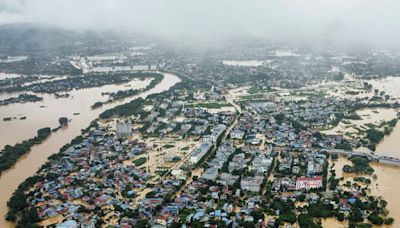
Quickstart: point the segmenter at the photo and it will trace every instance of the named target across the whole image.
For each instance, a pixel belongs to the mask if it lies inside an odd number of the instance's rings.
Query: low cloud
[[[217,39],[233,37],[246,37],[262,39],[279,40],[290,42],[312,42],[332,44],[372,45],[377,46],[399,47],[400,29],[400,1],[391,0],[267,0],[112,0],[3,0],[0,3],[0,24],[30,23],[76,30],[113,30],[119,32],[141,32],[162,37],[166,39],[177,40],[212,42]]]

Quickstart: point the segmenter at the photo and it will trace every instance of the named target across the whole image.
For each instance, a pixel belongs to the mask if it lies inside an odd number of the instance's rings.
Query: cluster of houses
[[[46,179],[35,184],[31,191],[32,197],[28,198],[28,203],[37,208],[39,217],[42,220],[50,219],[61,216],[67,220],[72,220],[76,221],[80,224],[91,224],[94,226],[95,222],[108,214],[117,216],[120,213],[112,210],[111,206],[126,209],[134,209],[135,201],[134,199],[139,191],[145,188],[150,175],[142,168],[135,167],[135,165],[123,165],[123,161],[129,161],[147,150],[146,144],[137,140],[129,141],[120,141],[116,136],[107,133],[106,129],[98,128],[87,133],[81,142],[71,146],[65,151],[41,169],[40,172]],[[90,211],[90,213],[81,213],[86,211]]]

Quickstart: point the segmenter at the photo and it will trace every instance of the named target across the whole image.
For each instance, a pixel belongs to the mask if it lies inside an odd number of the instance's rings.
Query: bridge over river
[[[398,157],[398,153],[381,153],[384,155],[378,155],[370,153],[364,152],[359,152],[346,150],[338,149],[333,149],[329,150],[322,150],[324,151],[331,154],[336,154],[348,156],[358,156],[367,157],[369,160],[384,164],[395,165],[400,166],[400,159],[396,157]]]

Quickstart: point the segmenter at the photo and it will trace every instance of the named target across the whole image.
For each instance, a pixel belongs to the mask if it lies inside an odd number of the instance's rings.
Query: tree
[[[20,218],[18,221],[17,227],[22,227],[40,227],[37,225],[34,224],[40,221],[40,219],[37,212],[35,208],[30,208],[22,211]]]
[[[300,226],[300,228],[322,228],[322,226],[318,224],[316,224],[313,220],[313,219],[310,215],[304,214],[300,214],[298,217],[298,222]]]
[[[143,228],[147,227],[148,221],[149,220],[142,219],[138,221],[135,225],[136,226],[134,227]]]
[[[66,117],[60,117],[59,119],[59,123],[61,126],[65,126],[68,125],[68,118]]]
[[[394,219],[390,217],[390,218],[385,219],[384,223],[387,225],[391,225],[394,221]]]
[[[375,213],[371,214],[369,217],[368,215],[368,220],[372,222],[373,224],[378,225],[382,225],[384,223],[384,219],[379,216],[378,214]]]
[[[246,228],[255,228],[255,226],[254,222],[247,221],[243,223],[243,227]]]
[[[253,211],[249,214],[254,217],[254,221],[257,221],[261,219],[264,220],[265,215],[263,215],[265,214],[259,211]]]
[[[360,210],[358,207],[354,207],[352,213],[350,215],[349,220],[355,223],[362,222],[364,221],[364,219]]]
[[[279,219],[279,220],[293,224],[294,223],[297,221],[297,217],[295,213],[291,212],[290,213],[284,214],[280,214]]]
[[[47,137],[47,136],[51,134],[51,128],[49,127],[44,127],[46,128],[42,128],[37,131],[37,137],[41,139],[43,139]]]

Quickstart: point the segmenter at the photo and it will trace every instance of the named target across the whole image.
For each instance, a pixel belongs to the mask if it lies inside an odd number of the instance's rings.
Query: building
[[[117,123],[116,127],[116,131],[117,137],[122,137],[122,138],[126,137],[130,137],[132,134],[132,124],[130,123]]]
[[[296,183],[296,190],[308,190],[321,188],[323,183],[323,180],[322,176],[318,176],[314,177],[301,177],[297,178]]]
[[[235,129],[231,131],[230,136],[231,139],[241,139],[239,140],[243,139],[243,138],[245,134],[245,132],[238,129]]]
[[[253,177],[249,176],[243,178],[240,183],[241,185],[241,189],[244,190],[254,192],[259,192],[260,190],[261,185],[263,181],[263,177],[261,176],[257,176]]]
[[[211,143],[205,142],[192,151],[190,158],[190,163],[193,164],[197,164],[210,149],[212,145]]]
[[[68,220],[56,226],[56,228],[78,228],[79,226],[79,224],[74,220]]]
[[[200,176],[204,179],[208,180],[215,181],[218,175],[218,169],[216,168],[211,167],[211,168],[206,169],[202,176]]]
[[[266,157],[266,156],[262,154],[257,156],[256,156],[253,161],[251,166],[250,167],[249,166],[250,170],[255,170],[260,173],[262,173],[267,172],[272,163],[272,160],[274,160],[270,157]]]

